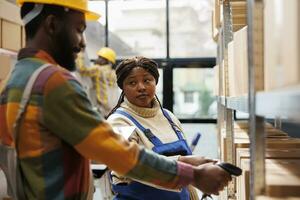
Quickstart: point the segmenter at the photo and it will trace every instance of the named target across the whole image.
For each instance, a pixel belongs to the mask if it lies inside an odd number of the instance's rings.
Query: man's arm
[[[114,133],[111,127],[103,119],[100,114],[92,110],[92,106],[82,89],[79,83],[66,73],[57,72],[50,77],[45,87],[44,91],[45,95],[43,108],[45,125],[55,134],[63,140],[72,146],[85,157],[105,164],[111,169],[122,175],[172,189],[183,187],[191,183],[200,188],[205,183],[200,181],[200,178],[208,167],[204,168],[198,167],[194,167],[188,164],[167,159],[163,156],[158,155],[152,152],[139,147],[137,144],[129,142],[119,135]],[[220,182],[224,182],[223,179],[220,178]],[[222,183],[216,183],[218,186]],[[214,191],[219,188],[214,188]]]

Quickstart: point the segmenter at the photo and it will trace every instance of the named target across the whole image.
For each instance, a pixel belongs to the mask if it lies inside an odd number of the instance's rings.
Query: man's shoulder
[[[76,81],[77,83],[77,79],[71,74],[71,72],[56,64],[50,63],[47,62],[42,60],[33,58],[28,58],[30,59],[24,59],[20,60],[16,63],[16,67],[19,74],[24,72],[30,76],[33,72],[43,66],[47,65],[47,67],[41,71],[36,81],[36,82],[35,86],[40,88],[41,89],[51,85],[50,87],[56,86],[67,83],[71,81]]]

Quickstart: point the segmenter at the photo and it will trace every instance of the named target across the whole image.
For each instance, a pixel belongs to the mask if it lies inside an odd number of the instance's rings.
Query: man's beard
[[[57,47],[56,58],[56,62],[62,67],[70,71],[75,71],[76,69],[75,59],[73,55],[74,52],[79,52],[80,50],[80,49],[73,47],[71,43],[70,38],[66,33],[68,33],[68,31],[61,31],[57,36],[57,40],[56,40],[58,48]]]

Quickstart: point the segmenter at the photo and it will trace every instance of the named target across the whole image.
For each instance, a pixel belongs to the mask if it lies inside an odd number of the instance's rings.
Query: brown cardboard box
[[[265,5],[264,14],[264,30],[265,28],[264,36],[265,40],[264,44],[265,66],[265,90],[270,90],[287,86],[299,84],[300,82],[300,7],[300,0],[280,0],[276,1],[272,0],[265,0],[264,5]]]
[[[279,149],[275,148],[273,149],[266,149],[266,156],[264,156],[268,159],[300,159],[300,148],[284,149]],[[248,148],[237,148],[236,151],[236,165],[240,167],[241,167],[242,163],[240,162],[244,159],[250,159],[250,153]],[[238,177],[237,180],[237,199],[247,199],[245,195],[245,189],[244,182],[242,179],[245,177]],[[248,172],[246,172],[246,177],[248,174]],[[246,183],[245,183],[246,185],[248,184]]]
[[[213,10],[212,13],[212,23],[211,25],[212,29],[211,31],[212,35],[212,39],[216,42],[218,42],[219,34],[218,28],[216,27],[215,22],[215,15]]]
[[[1,24],[2,19],[0,17],[0,49],[2,46],[2,22]]]
[[[10,2],[3,0],[1,1],[0,2],[0,16],[1,20],[0,21],[2,30],[0,32],[0,40],[1,40],[0,44],[0,48],[4,48],[5,49],[14,51],[18,51],[22,45],[21,27],[22,23],[22,22],[20,18],[20,7]]]
[[[20,7],[16,5],[13,3],[9,2],[5,0],[1,0],[0,3],[0,18],[16,23],[20,25],[22,25],[22,21],[20,17]]]
[[[234,69],[235,73],[236,95],[244,95],[248,93],[248,58],[247,31],[247,27],[245,27],[234,33],[234,51],[233,49],[234,57]]]
[[[257,195],[256,200],[282,200],[282,198],[271,197],[267,196],[258,196]],[[300,197],[284,197],[284,200],[300,200]]]
[[[214,72],[214,88],[213,93],[215,96],[219,96],[219,66],[217,65],[213,68]]]
[[[279,197],[283,199],[286,197],[300,197],[300,173],[299,169],[300,163],[300,159],[266,159],[266,195],[273,197]],[[244,170],[244,172],[240,178],[241,180],[240,184],[241,190],[241,194],[245,194],[239,198],[241,200],[248,199],[249,195],[249,186],[248,188],[249,180],[249,172],[250,160],[246,158],[247,159],[241,159],[241,166]],[[248,187],[243,187],[246,185]]]
[[[219,1],[220,0],[214,0],[214,22],[215,28],[217,28],[218,29],[221,25],[221,5]]]
[[[236,84],[241,84],[241,90],[238,90],[238,95],[244,95],[248,93],[248,84],[249,80],[248,75],[248,44],[247,33],[248,29],[247,26],[234,33],[234,57],[235,61],[234,63],[236,71],[237,77],[236,75],[236,79],[238,79],[238,83]],[[264,88],[264,71],[263,67],[259,66],[255,66],[255,87],[256,91],[262,91]]]
[[[0,53],[0,78],[1,80],[6,78],[10,71],[11,67],[11,58],[9,56],[1,55]]]
[[[240,84],[237,83],[236,75],[236,71],[234,63],[234,55],[235,57],[234,50],[234,41],[232,41],[228,43],[228,76],[229,92],[229,96],[237,96],[238,94],[238,88]]]
[[[218,88],[219,96],[225,96],[225,77],[224,73],[225,73],[224,61],[225,60],[221,61],[221,65],[218,65],[216,69],[215,67],[215,75],[218,75],[214,77],[217,78],[217,76],[220,77],[221,75],[221,81],[219,77],[217,81],[216,79],[217,82],[222,81],[222,87],[221,89],[218,84]],[[222,73],[220,76],[221,71],[222,69]]]
[[[235,32],[239,30],[245,26],[247,25],[247,5],[246,1],[231,1],[232,15],[232,19],[233,31]]]
[[[11,69],[11,57],[3,55],[0,54],[0,92],[2,88],[5,81],[5,80],[9,74]]]
[[[18,51],[21,47],[22,42],[21,38],[22,38],[21,30],[21,26],[18,24],[6,20],[2,20],[2,48],[14,51]]]

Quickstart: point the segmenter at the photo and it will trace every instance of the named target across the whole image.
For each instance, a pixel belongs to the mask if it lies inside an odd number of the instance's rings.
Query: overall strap
[[[178,128],[172,120],[166,109],[163,109],[163,113],[165,117],[166,117],[170,124],[172,128],[176,134],[179,139],[184,139],[182,135],[182,131]]]
[[[34,72],[31,76],[25,87],[22,97],[19,107],[15,122],[13,126],[13,135],[14,139],[16,139],[17,127],[18,126],[21,119],[22,115],[24,112],[30,98],[31,91],[36,80],[41,72],[46,68],[52,65],[53,64],[46,63],[34,71]]]
[[[151,130],[144,127],[133,117],[128,113],[126,111],[122,110],[120,109],[121,108],[117,109],[114,113],[120,114],[126,117],[135,124],[135,126],[141,130],[145,135],[152,143],[154,146],[158,146],[163,144],[151,131]]]

